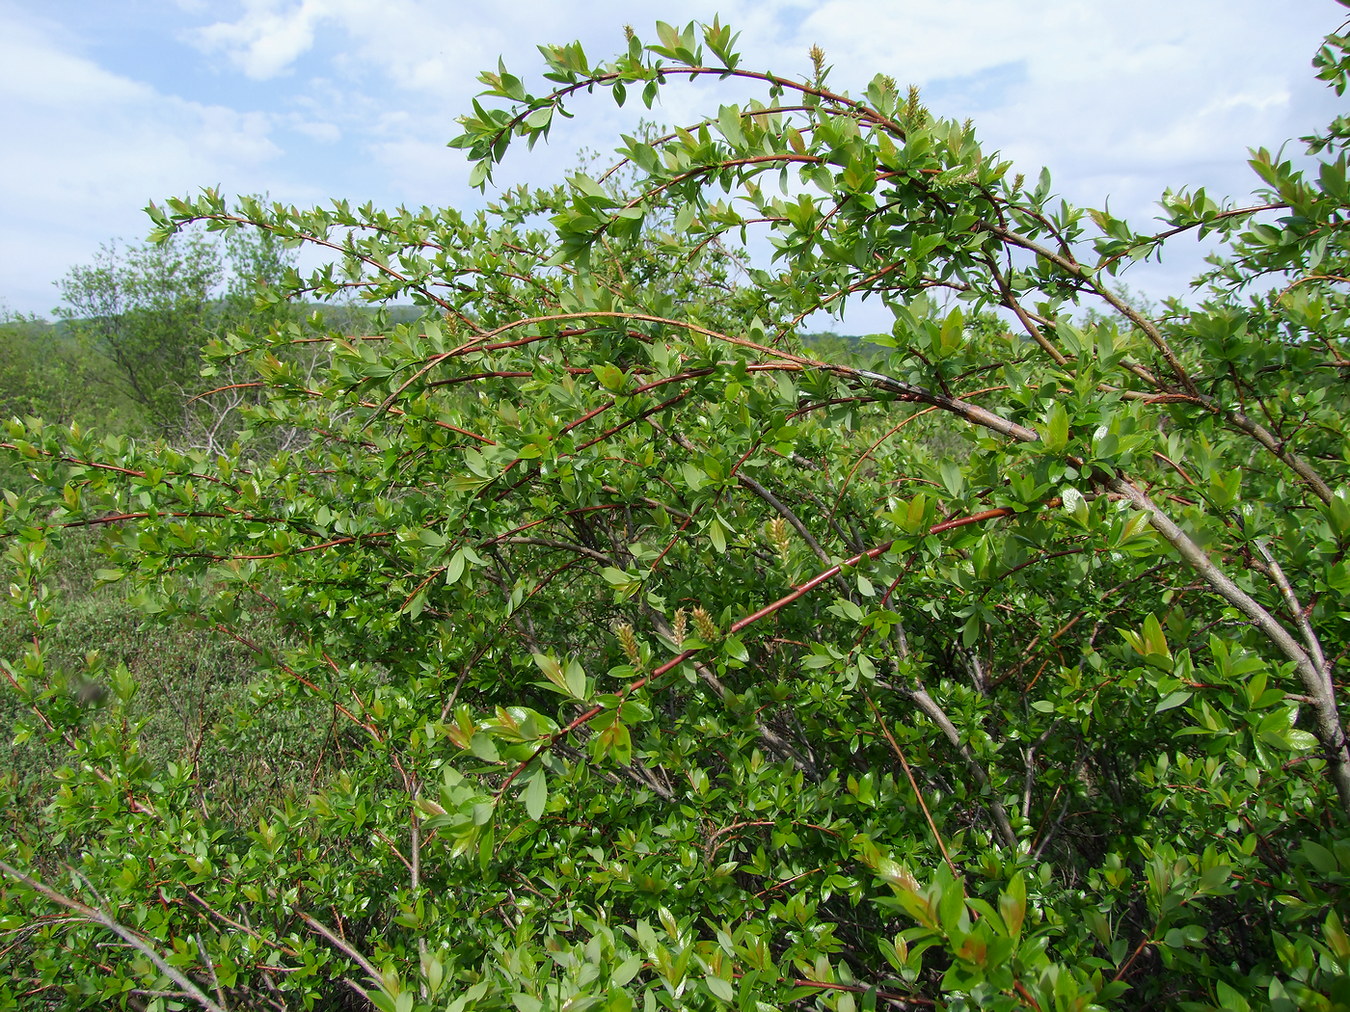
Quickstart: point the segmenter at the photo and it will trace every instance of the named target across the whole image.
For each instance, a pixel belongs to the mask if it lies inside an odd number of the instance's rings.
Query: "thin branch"
[[[759,497],[792,526],[803,539],[819,561],[828,566],[831,561],[829,556],[804,524],[789,507],[784,504],[766,488],[754,479],[742,473],[738,473],[737,478],[738,482]],[[851,591],[845,583],[846,594]]]
[[[373,981],[378,982],[383,979],[381,974],[368,959],[346,941],[332,931],[311,915],[303,911],[297,911],[297,915],[312,929],[353,960],[370,976]],[[366,993],[358,987],[357,990],[364,995]]]
[[[1153,526],[1195,572],[1222,598],[1247,617],[1286,658],[1293,662],[1306,692],[1312,700],[1316,716],[1316,734],[1324,751],[1342,810],[1350,815],[1350,752],[1342,725],[1334,689],[1327,674],[1276,618],[1215,565],[1208,555],[1141,490],[1123,477],[1114,477],[1106,482],[1107,486],[1127,499],[1138,509],[1147,513]]]
[[[498,539],[497,543],[524,545],[529,545],[572,552],[589,558],[605,566],[617,567],[616,562],[608,556],[603,553],[579,544],[558,540],[529,537],[509,537]]]
[[[32,878],[0,859],[0,871],[54,903],[110,930],[148,958],[158,970],[180,987],[186,997],[190,997],[210,1012],[227,1012],[212,999],[189,978],[167,962],[140,936],[115,920],[107,913],[67,896]]]
[[[1307,613],[1300,603],[1290,582],[1276,559],[1263,539],[1256,539],[1255,546],[1266,561],[1272,578],[1283,596],[1294,620],[1301,632],[1311,660],[1324,678],[1328,691],[1334,694],[1335,690],[1333,678],[1320,643],[1308,619]]]
[[[902,690],[926,716],[936,724],[950,743],[962,757],[983,791],[988,797],[988,805],[998,833],[1003,843],[1010,848],[1016,848],[1018,844],[1017,836],[1006,811],[985,769],[979,762],[967,744],[961,740],[960,733],[940,705],[922,688]]]
[[[216,995],[222,1008],[228,1010],[228,1004],[222,987],[212,961],[207,954],[207,950],[199,931],[194,936],[200,953],[210,976]]]
[[[883,719],[875,703],[869,695],[864,697],[885,737],[899,760],[929,827],[947,865],[955,876],[960,877],[961,873],[951,857],[944,840],[933,818],[905,756]]]

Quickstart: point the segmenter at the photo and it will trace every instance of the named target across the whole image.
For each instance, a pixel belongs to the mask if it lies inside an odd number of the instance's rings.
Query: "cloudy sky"
[[[1075,202],[1110,208],[1142,225],[1163,188],[1206,185],[1210,192],[1243,196],[1253,183],[1244,163],[1249,146],[1275,147],[1328,121],[1338,110],[1333,94],[1313,78],[1308,63],[1322,36],[1338,27],[1347,11],[1330,0],[1137,0],[1128,7],[1091,0],[683,0],[679,5],[638,0],[522,0],[492,4],[444,0],[0,0],[0,101],[5,109],[0,157],[0,309],[46,315],[59,300],[53,282],[112,238],[138,242],[149,227],[140,209],[148,202],[210,186],[308,206],[340,198],[386,206],[478,205],[461,153],[444,147],[479,86],[475,75],[502,57],[513,72],[538,80],[536,44],[580,39],[593,59],[608,58],[622,46],[624,23],[654,40],[653,22],[721,19],[739,30],[746,64],[799,78],[809,72],[808,47],[825,48],[835,89],[859,91],[877,71],[920,86],[936,115],[973,119],[987,149],[999,149],[1030,176],[1049,165],[1058,192]],[[578,147],[608,152],[625,121],[608,98],[597,98],[544,149],[512,157],[499,181],[552,181],[574,166]],[[1179,250],[1169,261],[1125,279],[1153,296],[1182,292],[1196,259]],[[717,94],[687,87],[655,115],[674,124],[716,109]]]

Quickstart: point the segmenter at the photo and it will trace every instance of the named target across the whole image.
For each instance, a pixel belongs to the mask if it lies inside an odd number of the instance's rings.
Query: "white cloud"
[[[153,93],[146,85],[106,71],[88,60],[55,48],[38,27],[20,22],[9,25],[0,35],[0,65],[5,66],[5,73],[0,75],[0,98],[13,110],[34,112],[42,110],[51,115],[89,101],[103,107],[147,100]]]
[[[206,52],[223,51],[235,65],[252,79],[265,80],[287,71],[296,59],[308,51],[313,44],[316,24],[325,14],[325,5],[319,0],[305,0],[295,5],[282,0],[246,0],[243,15],[235,21],[219,21],[190,33],[188,37]]]
[[[18,22],[0,34],[0,63],[9,71],[0,78],[0,99],[6,103],[6,144],[0,147],[0,217],[6,224],[0,244],[0,263],[4,264],[4,298],[18,309],[44,312],[56,301],[50,284],[76,263],[87,260],[102,242],[118,235],[138,240],[149,228],[141,210],[148,202],[220,182],[253,190],[248,181],[262,178],[280,150],[272,138],[270,116],[163,95],[147,85],[104,70],[86,58],[64,51],[40,25]]]
[[[313,120],[308,120],[297,116],[293,116],[287,119],[291,129],[315,141],[326,144],[335,144],[343,138],[342,129],[336,123]]]
[[[404,138],[371,142],[366,148],[374,164],[378,165],[389,189],[398,203],[413,206],[463,206],[469,171],[469,166],[458,152],[448,150],[442,142]]]

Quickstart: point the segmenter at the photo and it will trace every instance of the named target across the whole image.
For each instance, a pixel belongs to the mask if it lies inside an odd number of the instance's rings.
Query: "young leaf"
[[[547,800],[547,790],[546,775],[544,769],[540,768],[529,779],[522,793],[522,799],[529,817],[533,821],[539,821],[545,809]]]

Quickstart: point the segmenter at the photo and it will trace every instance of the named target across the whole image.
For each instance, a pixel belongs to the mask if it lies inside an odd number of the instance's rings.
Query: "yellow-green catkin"
[[[818,44],[813,44],[808,52],[813,65],[813,78],[817,86],[822,82],[824,75],[825,52]]]
[[[673,617],[672,630],[672,636],[676,649],[682,649],[684,640],[687,634],[688,626],[688,616],[683,608],[678,608]]]
[[[708,612],[701,606],[697,606],[692,611],[695,629],[700,639],[708,643],[714,642],[720,637],[720,633]]]
[[[791,548],[791,538],[787,521],[781,517],[776,517],[766,522],[764,529],[766,538],[784,565],[788,564]]]
[[[642,657],[634,630],[631,624],[624,622],[615,626],[614,631],[625,657],[634,668],[642,668]]]

